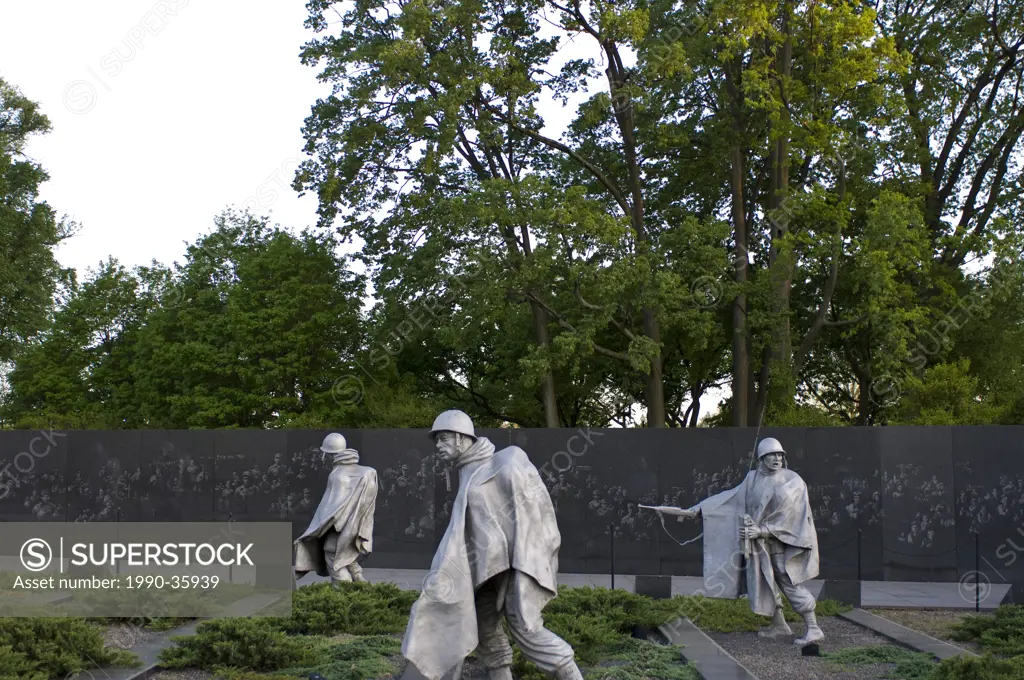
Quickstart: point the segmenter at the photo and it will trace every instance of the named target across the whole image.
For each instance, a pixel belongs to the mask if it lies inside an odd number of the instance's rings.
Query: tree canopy
[[[309,0],[307,25],[317,33],[300,57],[333,91],[313,104],[303,129],[308,157],[297,170],[293,188],[318,197],[318,223],[296,231],[270,225],[267,217],[227,210],[188,251],[184,264],[127,270],[111,259],[81,284],[61,274],[49,250],[66,232],[34,192],[46,174],[32,162],[0,175],[0,237],[6,239],[0,267],[0,360],[13,361],[3,421],[19,428],[50,421],[96,427],[216,427],[425,426],[443,408],[462,408],[484,425],[532,427],[963,424],[1024,423],[1024,231],[1022,201],[1024,2],[983,0],[839,1],[705,0],[695,3],[522,0]],[[18,138],[48,128],[35,106],[5,85],[0,134],[8,158],[19,159]],[[728,395],[715,413],[701,413],[700,399],[720,388]],[[354,256],[337,255],[344,241],[362,244]],[[35,245],[27,252],[10,245],[18,233]]]

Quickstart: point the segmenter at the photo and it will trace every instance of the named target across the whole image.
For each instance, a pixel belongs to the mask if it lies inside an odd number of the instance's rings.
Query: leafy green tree
[[[71,271],[60,267],[54,256],[54,248],[73,234],[75,226],[72,222],[57,219],[54,211],[46,202],[39,200],[39,188],[49,178],[42,166],[24,154],[29,137],[50,132],[50,122],[37,105],[4,80],[0,78],[0,365],[10,361],[19,347],[47,326],[56,294],[71,278]]]
[[[607,8],[579,3],[432,0],[408,3],[394,13],[380,0],[358,1],[345,16],[340,33],[312,41],[302,53],[305,64],[325,63],[322,78],[334,84],[334,95],[316,103],[306,125],[307,150],[315,157],[297,173],[296,189],[317,191],[324,227],[347,209],[339,229],[364,239],[371,262],[379,263],[395,240],[401,250],[423,249],[433,280],[470,274],[477,285],[490,283],[481,300],[515,299],[531,309],[528,315],[490,309],[530,329],[537,350],[528,352],[525,380],[540,384],[545,423],[570,422],[583,405],[575,396],[552,398],[553,371],[576,378],[593,366],[619,361],[612,385],[628,383],[630,372],[641,376],[648,425],[664,426],[667,420],[663,328],[701,328],[710,316],[689,298],[693,259],[667,266],[662,236],[682,224],[686,211],[647,211],[670,169],[657,162],[675,153],[674,139],[661,133],[644,110],[648,62],[626,67],[622,54],[640,48],[650,28],[649,10],[638,5]],[[579,105],[575,119],[561,140],[548,135],[538,106],[543,95],[561,100],[583,89],[588,80],[604,81],[595,94]],[[561,45],[571,39],[588,50],[585,58],[569,60],[555,74],[551,63]],[[326,32],[329,1],[310,2],[309,27]],[[376,219],[373,212],[391,208],[415,220]],[[685,227],[698,238],[696,251],[715,236]],[[452,213],[451,222],[422,217],[430,211]],[[523,337],[519,328],[500,328],[509,337]],[[602,77],[597,62],[609,65]],[[545,38],[542,27],[556,31]]]
[[[973,256],[987,254],[993,235],[1004,232],[1010,223],[998,218],[1020,214],[1022,167],[1014,158],[1020,153],[1024,122],[1024,103],[1018,93],[1024,74],[1024,3],[993,0],[912,0],[908,2],[879,2],[878,30],[908,57],[908,68],[893,75],[888,85],[899,98],[900,120],[890,128],[888,166],[904,180],[906,193],[922,197],[925,222],[933,239],[940,262],[954,272]]]
[[[216,229],[188,248],[184,264],[178,267],[159,307],[148,316],[137,349],[137,377],[147,392],[141,400],[141,416],[149,427],[284,427],[304,414],[331,414],[343,421],[356,404],[338,402],[331,389],[362,343],[361,302],[365,282],[346,268],[344,260],[334,253],[334,239],[303,232],[295,237],[260,218],[228,211],[215,218]]]
[[[905,384],[898,415],[893,424],[924,425],[981,425],[998,424],[1003,410],[985,401],[979,387],[979,379],[970,375],[968,359],[951,364],[936,364],[925,370],[922,377],[911,375]]]
[[[57,426],[83,428],[182,428],[355,426],[369,421],[362,393],[339,383],[364,343],[361,306],[364,284],[335,253],[335,240],[305,232],[296,236],[267,224],[266,219],[227,211],[215,219],[216,228],[187,249],[186,262],[172,270],[159,265],[128,271],[110,259],[84,284],[76,287],[42,338],[22,353],[10,378],[12,392],[7,416],[17,427]],[[391,402],[401,402],[401,392],[394,390]]]
[[[52,323],[38,339],[23,349],[9,378],[11,391],[5,419],[15,427],[59,427],[79,429],[127,428],[143,426],[138,411],[133,345],[148,312],[153,308],[154,302],[136,272],[130,272],[109,258],[81,284],[73,284],[68,302],[55,313]]]

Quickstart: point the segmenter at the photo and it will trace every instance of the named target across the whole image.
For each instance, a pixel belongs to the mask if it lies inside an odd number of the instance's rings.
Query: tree
[[[134,378],[137,367],[134,362],[133,347],[143,322],[155,303],[137,272],[130,272],[111,258],[92,271],[85,283],[72,285],[67,302],[54,315],[52,322],[37,340],[20,350],[15,368],[9,376],[11,391],[5,419],[15,427],[59,427],[75,429],[131,428],[145,426],[139,417],[138,386]]]
[[[25,97],[14,87],[0,78],[0,365],[10,361],[18,349],[47,325],[60,285],[70,283],[72,271],[60,267],[54,256],[54,248],[74,233],[75,224],[66,220],[58,220],[53,209],[45,202],[39,200],[39,186],[49,178],[40,165],[24,154],[29,137],[50,132],[50,122],[36,104]]]
[[[678,192],[700,207],[706,205],[733,225],[730,252],[732,286],[721,285],[731,292],[731,423],[738,426],[759,422],[770,405],[769,420],[779,417],[814,378],[812,368],[823,339],[860,321],[857,316],[841,316],[837,296],[863,254],[852,248],[870,202],[878,195],[875,187],[852,176],[844,161],[851,147],[862,144],[866,123],[879,117],[884,76],[901,65],[891,41],[876,36],[871,8],[860,2],[805,3],[783,0],[767,2],[711,2],[668,13],[665,24],[699,25],[684,45],[690,77],[667,82],[656,94],[673,102],[678,134],[703,152],[689,162],[692,172],[678,165],[673,180]]]
[[[138,379],[146,390],[140,410],[147,427],[282,427],[301,417],[333,415],[343,422],[357,405],[337,402],[331,389],[363,342],[361,299],[365,284],[360,276],[352,274],[334,251],[334,239],[305,232],[294,236],[260,218],[228,210],[215,219],[216,229],[188,248],[185,263],[177,268],[159,307],[149,315],[137,347]]]
[[[48,425],[83,428],[231,428],[356,426],[367,421],[362,394],[354,394],[340,381],[365,342],[361,305],[364,284],[335,253],[333,239],[304,232],[297,235],[269,226],[266,219],[227,211],[215,219],[215,229],[188,248],[185,263],[170,270],[158,264],[129,271],[110,259],[84,284],[77,287],[40,340],[22,352],[10,379],[12,393],[6,416],[19,427]]]
[[[664,205],[660,214],[650,212],[665,173],[658,161],[673,155],[673,139],[662,134],[645,111],[645,84],[650,80],[647,62],[625,67],[623,53],[639,48],[649,30],[649,10],[632,4],[613,9],[576,2],[424,0],[393,6],[381,0],[362,0],[343,16],[341,34],[310,41],[303,53],[304,64],[325,63],[322,79],[334,83],[333,96],[317,102],[306,124],[307,151],[315,157],[297,172],[295,188],[318,192],[322,227],[343,213],[342,233],[360,235],[374,257],[382,252],[381,241],[394,235],[395,220],[375,220],[373,212],[396,207],[415,194],[421,202],[459,200],[491,205],[490,214],[477,214],[473,230],[463,221],[440,228],[432,219],[405,225],[405,231],[420,231],[471,261],[487,252],[504,254],[489,280],[531,308],[531,315],[514,317],[532,328],[535,345],[533,376],[539,371],[546,424],[553,423],[552,374],[557,344],[589,359],[612,360],[642,376],[648,425],[658,427],[667,424],[663,326],[682,322],[669,319],[689,295],[689,270],[680,281],[680,267],[667,267],[660,236],[681,219]],[[537,106],[543,95],[563,100],[595,80],[605,82],[580,108],[562,140],[549,136]],[[547,70],[562,40],[585,38],[589,57],[568,61],[554,75]],[[331,1],[312,1],[307,26],[325,32]],[[546,195],[565,202],[564,208],[542,216],[528,204]],[[608,63],[603,79],[597,68],[598,58]],[[684,315],[694,314],[692,300],[686,299]],[[541,27],[555,28],[555,36],[543,37]],[[565,360],[578,365],[579,355]]]
[[[894,42],[896,48],[910,57],[907,70],[893,75],[890,85],[901,97],[902,120],[892,128],[891,155],[887,160],[905,178],[908,193],[922,196],[926,224],[934,241],[939,261],[954,272],[973,255],[986,255],[993,231],[1008,224],[997,219],[1020,211],[1022,168],[1015,158],[1021,149],[1021,136],[1024,131],[1024,104],[1019,95],[1024,79],[1024,3],[1012,0],[913,0],[909,2],[878,2],[879,31]]]

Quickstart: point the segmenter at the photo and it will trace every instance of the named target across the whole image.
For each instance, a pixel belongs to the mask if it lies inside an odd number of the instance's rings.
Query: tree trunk
[[[698,426],[700,411],[700,398],[703,396],[704,390],[702,386],[698,384],[691,388],[691,394],[692,406],[690,414],[690,418],[688,426],[694,428]]]
[[[859,387],[858,414],[856,422],[856,426],[866,426],[870,424],[871,406],[871,394],[872,386],[870,378],[867,374],[862,374],[858,376]]]
[[[608,41],[603,45],[609,58],[609,66],[606,72],[613,103],[613,110],[623,141],[624,160],[628,171],[629,192],[631,197],[631,223],[636,234],[638,252],[647,254],[650,250],[650,239],[645,227],[645,208],[643,196],[643,184],[638,157],[631,97],[625,89],[626,73],[615,43]],[[645,306],[642,310],[643,334],[659,346],[659,354],[650,360],[650,368],[645,378],[645,395],[648,427],[667,427],[663,379],[663,357],[660,352],[660,328],[655,308]]]
[[[748,253],[743,184],[743,151],[741,143],[742,123],[741,96],[731,69],[726,68],[726,84],[729,92],[734,132],[737,136],[732,147],[731,186],[735,251],[733,255],[734,279],[741,290],[732,303],[732,422],[734,427],[746,427],[748,422],[749,382],[750,361],[747,349],[747,298],[742,289],[747,280]],[[741,64],[735,64],[736,72],[740,72]]]
[[[666,427],[666,413],[663,380],[663,360],[660,354],[650,361],[650,370],[645,377],[645,394],[647,410],[648,427]],[[661,344],[659,324],[653,310],[646,307],[643,311],[643,325],[645,335],[656,343]]]
[[[772,146],[769,167],[769,193],[767,214],[771,223],[771,239],[769,257],[769,273],[774,292],[773,311],[774,315],[772,345],[766,348],[757,408],[763,412],[769,398],[769,378],[772,374],[773,363],[780,363],[784,371],[790,364],[792,356],[791,330],[789,314],[793,264],[792,257],[783,243],[790,230],[791,208],[787,207],[789,183],[789,113],[786,107],[782,105],[775,142]],[[780,83],[780,100],[791,72],[792,57],[791,16],[791,0],[783,3],[782,32],[785,37],[784,42],[779,50],[776,68]],[[788,385],[775,385],[780,388],[788,388]]]
[[[753,356],[752,340],[749,325],[746,330],[745,346],[745,350],[748,361],[747,390],[748,403],[747,414],[747,426],[751,426],[759,422],[759,413],[758,406],[756,376],[750,361]]]
[[[545,414],[545,427],[557,429],[560,425],[553,374],[549,366],[544,375],[541,386],[541,397]],[[547,312],[535,302],[531,302],[531,307],[533,318],[534,339],[538,346],[547,350],[549,346],[548,319]]]

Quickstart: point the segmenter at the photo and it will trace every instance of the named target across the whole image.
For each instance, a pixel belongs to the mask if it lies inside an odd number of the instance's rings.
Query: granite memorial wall
[[[778,437],[787,451],[787,463],[807,481],[819,539],[822,578],[919,581],[957,581],[978,568],[992,584],[1024,579],[1024,427],[888,427],[884,428],[763,428],[760,437]],[[10,521],[290,521],[296,538],[307,527],[323,492],[330,465],[317,450],[328,430],[279,430],[0,432],[0,519]],[[514,443],[524,449],[541,472],[555,506],[562,537],[559,566],[563,572],[607,573],[613,548],[617,573],[699,575],[702,561],[700,521],[679,522],[639,508],[638,504],[687,506],[739,483],[753,464],[756,429],[579,429],[481,429],[500,448]],[[374,552],[364,566],[427,568],[448,521],[459,475],[439,459],[425,430],[343,430],[362,463],[377,468],[380,485],[375,518]]]

